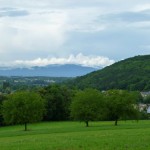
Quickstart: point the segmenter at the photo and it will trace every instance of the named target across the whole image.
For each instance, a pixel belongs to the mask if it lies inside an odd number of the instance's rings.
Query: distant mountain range
[[[0,76],[37,76],[54,77],[72,77],[81,76],[94,71],[98,69],[95,68],[82,66],[78,65],[71,64],[68,64],[64,65],[50,65],[42,67],[37,67],[39,66],[28,68],[0,68]]]

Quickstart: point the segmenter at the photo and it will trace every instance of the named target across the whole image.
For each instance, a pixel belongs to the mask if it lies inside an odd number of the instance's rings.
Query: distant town
[[[51,84],[57,83],[59,84],[67,80],[71,79],[72,78],[64,77],[23,77],[15,76],[5,77],[1,76],[0,79],[0,92],[3,93],[10,93],[17,90],[21,90],[33,88],[39,87],[43,87]]]

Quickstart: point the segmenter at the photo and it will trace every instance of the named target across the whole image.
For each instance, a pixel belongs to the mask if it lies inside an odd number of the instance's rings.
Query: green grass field
[[[61,122],[41,123],[28,125],[29,131],[23,131],[25,126],[16,126],[0,127],[0,150],[150,150],[150,121],[139,121],[138,123],[135,121],[120,121],[118,126],[114,126],[114,122],[90,122],[90,127],[85,127],[84,123],[74,122]]]

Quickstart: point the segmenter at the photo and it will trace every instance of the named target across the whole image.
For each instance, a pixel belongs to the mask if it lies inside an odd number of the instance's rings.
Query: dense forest
[[[70,86],[75,86],[78,88],[83,89],[88,87],[93,88],[95,88],[99,90],[118,89],[124,89],[134,91],[132,90],[145,91],[149,91],[150,89],[150,55],[147,55],[143,56],[137,56],[120,61],[110,66],[106,67],[102,69],[88,74],[84,76],[78,77],[67,84]]]

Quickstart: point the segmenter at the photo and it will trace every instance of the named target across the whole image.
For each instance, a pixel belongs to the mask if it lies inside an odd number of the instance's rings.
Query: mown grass
[[[114,122],[91,122],[89,128],[85,127],[84,123],[74,122],[57,122],[32,124],[28,126],[29,131],[25,132],[24,130],[24,126],[16,126],[0,127],[0,150],[150,150],[150,121],[139,121],[138,123],[135,121],[121,121],[118,126],[114,126]]]

